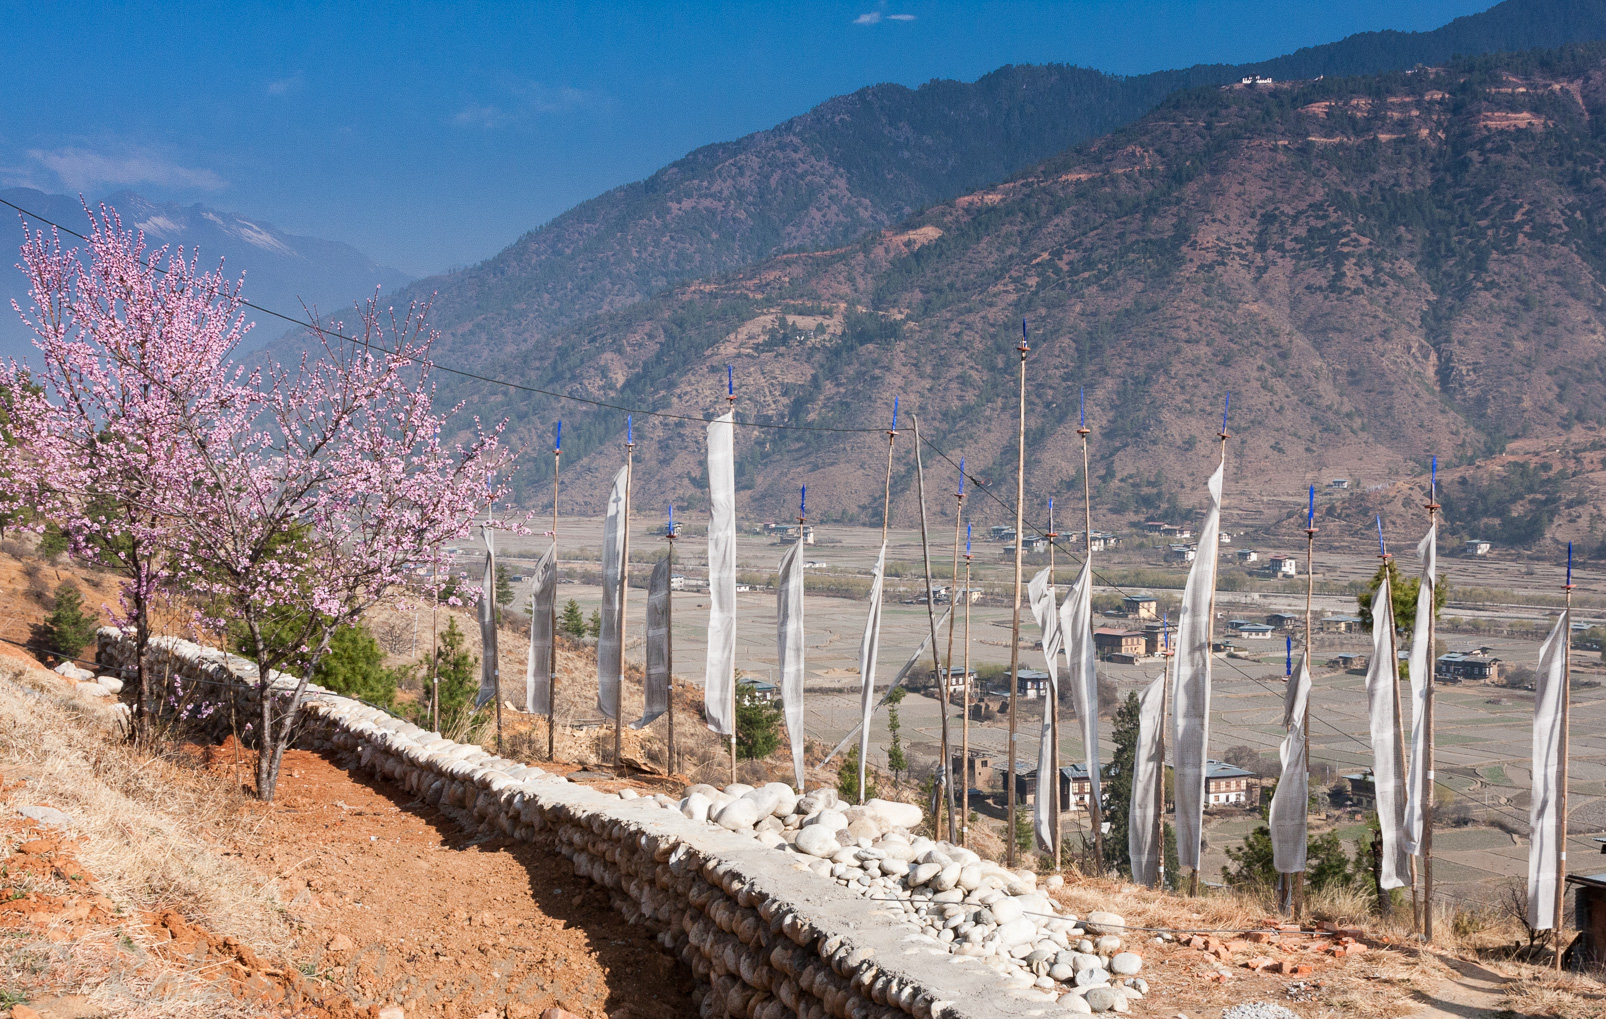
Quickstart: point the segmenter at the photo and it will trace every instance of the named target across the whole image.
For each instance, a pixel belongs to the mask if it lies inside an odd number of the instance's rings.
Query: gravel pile
[[[1046,892],[1063,881],[1053,876],[1039,888],[1037,875],[1030,870],[1009,870],[962,847],[908,833],[924,820],[919,806],[874,798],[854,807],[841,802],[833,789],[821,789],[800,797],[782,782],[756,787],[734,782],[723,789],[701,783],[688,787],[682,800],[662,795],[651,797],[665,808],[755,839],[759,843],[797,858],[793,865],[876,902],[879,911],[904,920],[913,939],[976,960],[1000,973],[1015,990],[1033,992],[1073,1013],[1122,1012],[1148,992],[1141,955],[1124,947],[1124,918],[1104,911],[1082,918],[1062,912]],[[637,797],[627,789],[620,796]]]
[[[1235,1005],[1223,1010],[1223,1019],[1300,1019],[1297,1013],[1283,1006],[1265,1002],[1252,1002]]]

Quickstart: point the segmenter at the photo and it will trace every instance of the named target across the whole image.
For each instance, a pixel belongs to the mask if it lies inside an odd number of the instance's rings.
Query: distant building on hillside
[[[1259,559],[1259,554],[1256,550],[1250,549],[1239,549],[1235,554],[1238,561],[1245,564],[1257,562]]]
[[[1140,630],[1127,630],[1111,628],[1096,628],[1093,632],[1096,653],[1098,657],[1109,659],[1114,656],[1121,656],[1129,660],[1135,660],[1146,654],[1146,642],[1144,632]]]
[[[1328,488],[1336,490],[1348,490],[1351,486],[1351,480],[1344,478],[1335,478],[1328,481]]]
[[[1500,659],[1490,656],[1485,648],[1470,652],[1450,652],[1439,657],[1436,664],[1435,673],[1436,678],[1443,679],[1487,681],[1492,682],[1498,679]]]
[[[1279,577],[1293,577],[1298,575],[1298,560],[1295,556],[1279,554],[1271,556],[1267,560],[1266,570],[1274,576]]]
[[[1464,542],[1463,547],[1463,553],[1470,556],[1486,556],[1490,554],[1492,546],[1489,541],[1478,539],[1472,539]]]
[[[1149,620],[1158,618],[1157,602],[1154,596],[1146,594],[1124,596],[1122,604],[1124,612],[1128,617],[1141,620]]]

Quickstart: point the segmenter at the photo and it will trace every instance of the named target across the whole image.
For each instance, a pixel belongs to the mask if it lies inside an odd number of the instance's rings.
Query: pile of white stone
[[[876,798],[852,807],[841,802],[833,789],[822,789],[800,796],[782,782],[755,787],[735,782],[722,790],[706,784],[689,786],[682,800],[660,795],[651,798],[695,821],[704,821],[797,857],[796,865],[884,905],[879,911],[904,920],[918,938],[997,970],[1013,987],[1053,994],[1071,1012],[1127,1011],[1128,1001],[1142,998],[1148,990],[1139,953],[1123,950],[1124,919],[1116,914],[1096,911],[1084,919],[1062,913],[1047,892],[1063,882],[1051,876],[1041,890],[1032,870],[1010,870],[965,848],[909,833],[923,822],[923,810],[915,805]],[[636,798],[634,791],[624,790],[621,797]]]
[[[74,694],[87,699],[99,701],[111,701],[121,693],[124,684],[121,678],[111,673],[104,673],[99,675],[68,660],[57,666],[53,671],[72,684]],[[126,705],[116,705],[126,710]]]

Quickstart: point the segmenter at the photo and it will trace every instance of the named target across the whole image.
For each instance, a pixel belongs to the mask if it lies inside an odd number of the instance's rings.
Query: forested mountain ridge
[[[1447,467],[1447,506],[1460,497],[1469,530],[1538,498],[1546,527],[1598,528],[1571,488],[1598,475],[1606,382],[1606,48],[1592,46],[1453,62],[1449,67],[1366,78],[1203,89],[1175,96],[1146,118],[1005,183],[965,195],[840,250],[787,256],[580,323],[557,338],[545,364],[516,355],[487,365],[486,373],[595,398],[696,414],[721,403],[724,363],[736,365],[741,413],[777,423],[884,429],[893,393],[943,447],[966,453],[973,473],[1000,484],[1012,473],[1016,348],[1022,317],[1030,324],[1030,487],[1038,499],[1078,491],[1077,389],[1086,386],[1099,502],[1107,511],[1140,516],[1192,503],[1212,465],[1222,397],[1234,393],[1229,465],[1238,491],[1300,490],[1329,473],[1380,486],[1417,473],[1434,452]],[[738,443],[746,511],[784,516],[802,482],[811,486],[811,512],[831,520],[878,517],[884,434],[743,430]],[[475,400],[482,416],[507,416],[539,448],[553,417],[564,415],[577,481],[614,463],[618,414],[485,390]],[[701,428],[694,424],[636,421],[642,498],[695,497],[701,473]],[[1561,459],[1533,473],[1572,479],[1481,499],[1479,487],[1511,479],[1511,452],[1557,450]],[[526,469],[528,500],[539,502],[545,463],[535,455]],[[900,457],[898,490],[909,510],[911,459]],[[1476,466],[1504,453],[1492,478]],[[1457,464],[1470,487],[1458,497]]]
[[[1063,65],[1003,67],[971,84],[938,79],[916,89],[880,83],[834,99],[771,129],[698,149],[644,180],[614,188],[528,233],[493,258],[462,271],[421,281],[400,293],[400,300],[433,296],[434,321],[444,331],[442,353],[472,365],[517,350],[537,360],[546,357],[546,338],[590,314],[617,309],[680,283],[730,272],[784,252],[829,249],[891,225],[922,209],[1009,177],[1057,153],[1134,121],[1177,90],[1236,81],[1248,73],[1283,78],[1370,74],[1471,54],[1606,38],[1606,5],[1580,0],[1510,0],[1430,32],[1368,32],[1263,62],[1239,66],[1205,65],[1127,77]]]

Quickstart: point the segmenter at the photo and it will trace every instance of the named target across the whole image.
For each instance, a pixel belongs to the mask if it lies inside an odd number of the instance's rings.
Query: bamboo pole
[[[972,554],[970,544],[970,524],[966,524],[965,580],[965,617],[962,671],[964,695],[964,716],[962,722],[962,770],[964,778],[963,815],[961,826],[961,844],[968,848],[971,779],[973,770],[970,755],[970,719],[972,699],[972,686],[969,666],[970,656],[970,614],[971,598],[970,593]]]
[[[622,706],[625,677],[626,612],[629,578],[629,533],[633,472],[633,420],[627,416],[627,454],[625,496],[622,521],[623,534],[619,586],[618,609],[619,642],[618,651],[618,678],[616,686],[614,708],[614,765],[616,773],[622,773],[624,767],[622,759]]]
[[[1082,443],[1084,490],[1084,554],[1090,564],[1092,552],[1090,493],[1090,464],[1088,438],[1090,432],[1085,423],[1085,397],[1079,397],[1080,424],[1078,431]],[[1092,796],[1093,776],[1089,775],[1089,818],[1094,834],[1094,847],[1095,867],[1100,874],[1104,873],[1105,852],[1102,817],[1102,805],[1097,797]],[[1089,705],[1090,710],[1096,710],[1096,705]],[[1099,762],[1093,761],[1093,765],[1097,767]],[[1162,845],[1162,867],[1163,863],[1163,849]],[[1069,639],[1062,635],[1062,640]],[[1091,566],[1089,572],[1091,583]]]
[[[934,595],[924,493],[922,452],[917,414],[911,416],[914,433],[914,444],[917,466],[917,487],[920,505],[922,551],[925,572],[929,631],[934,675],[940,671],[935,614]],[[958,840],[953,796],[948,721],[948,703],[944,689],[939,700],[941,726],[942,774],[944,780],[950,844]],[[941,690],[942,679],[938,677]]]
[[[1572,582],[1572,543],[1569,541],[1567,575],[1565,587],[1566,606],[1564,610],[1563,631],[1564,636],[1563,661],[1562,716],[1559,749],[1559,775],[1558,779],[1559,809],[1557,840],[1557,864],[1554,931],[1555,939],[1555,970],[1559,973],[1563,967],[1565,886],[1567,863],[1566,843],[1568,827],[1568,793],[1570,725],[1570,699],[1571,601],[1574,586]]]
[[[1007,755],[1007,865],[1014,867],[1016,860],[1017,791],[1016,786],[1019,683],[1022,576],[1023,569],[1022,546],[1025,446],[1025,391],[1026,365],[1029,352],[1026,324],[1023,319],[1021,342],[1019,346],[1018,438],[1017,485],[1015,508],[1015,543],[1008,732]]]
[[[898,398],[895,396],[891,428],[888,431],[888,447],[884,486],[883,525],[881,534],[883,570],[885,560],[884,551],[888,538],[890,511],[890,484],[893,460],[893,453],[897,431]],[[866,796],[867,766],[867,754],[861,753],[858,762],[858,803],[863,806]],[[866,663],[868,667],[874,663]]]
[[[439,602],[438,561],[432,565],[431,579],[432,595],[432,638],[431,661],[431,684],[432,700],[431,705],[432,727],[437,734],[440,730],[439,707],[438,642],[438,606]]]
[[[1436,549],[1434,549],[1435,574],[1428,604],[1429,612],[1426,663],[1424,718],[1426,741],[1424,761],[1425,783],[1423,810],[1423,835],[1420,848],[1423,862],[1423,883],[1422,928],[1424,940],[1431,943],[1433,939],[1433,872],[1432,843],[1435,803],[1435,758],[1434,707],[1435,697],[1437,592]],[[1425,506],[1429,513],[1431,534],[1436,523],[1436,513],[1440,507],[1436,500],[1436,456],[1430,486],[1430,501]]]
[[[1212,574],[1213,580],[1210,593],[1207,618],[1207,661],[1214,654],[1213,647],[1214,622],[1215,616],[1214,608],[1216,591],[1215,574],[1215,562],[1213,558],[1212,563]],[[1223,494],[1225,490],[1225,478],[1224,471],[1228,441],[1230,434],[1227,430],[1227,412],[1230,408],[1230,393],[1226,399],[1221,431],[1217,434],[1220,440],[1220,462],[1223,469]],[[1200,878],[1198,869],[1194,868],[1190,874],[1189,887],[1189,896],[1197,896]],[[1207,550],[1201,549],[1198,554],[1205,554],[1219,558],[1219,539],[1216,547]],[[1221,515],[1218,510],[1218,531]],[[1204,782],[1208,789],[1208,777]]]
[[[962,843],[963,833],[968,825],[964,819],[956,822],[953,817],[952,790],[953,774],[951,745],[947,722],[947,711],[951,698],[952,660],[959,592],[959,542],[963,511],[964,458],[960,457],[950,594],[950,607],[946,653],[939,685],[943,714],[942,743],[950,800],[950,841]],[[965,796],[961,797],[968,820],[968,758],[961,761],[960,773],[965,783]],[[955,825],[961,836],[955,838]],[[968,717],[968,703],[965,710]]]
[[[503,740],[502,695],[500,684],[499,654],[496,661],[491,662],[495,703],[496,749],[498,756],[502,753]],[[498,626],[498,608],[496,597],[496,556],[493,549],[488,558],[487,567],[491,572],[490,582],[491,592],[491,608],[490,617],[493,628]],[[490,528],[491,524],[490,508],[488,505],[485,535],[488,549],[491,548]]]
[[[548,728],[547,757],[548,761],[555,760],[555,725],[557,676],[557,624],[558,614],[556,602],[559,474],[561,455],[561,434],[562,424],[561,419],[557,424],[554,443],[554,462],[552,528],[554,561],[552,578],[554,587],[551,611],[551,646],[549,650]]]

